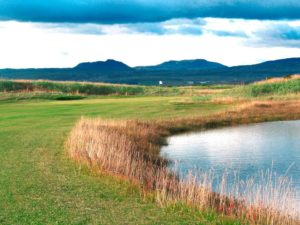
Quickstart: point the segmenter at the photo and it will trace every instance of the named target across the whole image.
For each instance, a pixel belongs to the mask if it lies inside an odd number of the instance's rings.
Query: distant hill
[[[109,60],[103,61],[91,62],[87,62],[81,63],[74,67],[73,69],[78,70],[87,70],[106,71],[127,71],[131,71],[132,69],[132,68],[121,62],[110,59]]]
[[[262,80],[268,77],[282,77],[282,76],[300,73],[300,58],[290,58],[264,62],[253,65],[227,67],[221,64],[200,59],[193,60],[173,61],[166,62],[155,66],[138,67],[132,68],[121,62],[111,60],[95,62],[81,63],[73,68],[31,69],[4,69],[0,70],[0,78],[17,79],[43,79],[56,80],[91,81],[130,84],[157,85],[159,81],[163,81],[165,85],[178,85],[206,83],[245,83]]]
[[[208,70],[213,69],[226,68],[226,66],[219,63],[213,62],[208,61],[203,59],[197,59],[193,60],[189,60],[175,61],[171,61],[165,62],[161,64],[154,66],[137,67],[137,69],[146,70]]]
[[[254,70],[277,70],[275,69],[282,70],[294,70],[294,69],[298,70],[300,67],[300,58],[289,58],[285,59],[282,59],[270,61],[267,61],[262,63],[251,65],[241,66],[231,67],[234,69]]]
[[[251,65],[237,66],[228,68],[228,69],[225,73],[235,77],[237,79],[243,81],[255,81],[263,79],[269,77],[280,77],[288,75],[295,74],[299,73],[300,69],[300,58],[289,58],[285,59],[282,59],[270,61],[267,61],[262,63]]]

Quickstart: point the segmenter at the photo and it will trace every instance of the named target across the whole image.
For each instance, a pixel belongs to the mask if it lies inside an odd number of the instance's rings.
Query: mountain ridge
[[[268,77],[277,77],[300,73],[300,58],[286,58],[284,59],[273,60],[251,65],[245,65],[228,67],[219,63],[212,62],[201,59],[192,60],[170,61],[159,64],[155,66],[137,67],[131,67],[122,62],[110,59],[105,61],[101,61],[80,63],[72,68],[52,68],[30,69],[0,69],[0,78],[7,79],[40,79],[59,80],[90,81],[116,83],[130,84],[157,85],[160,80],[165,84],[170,85],[181,85],[203,83],[247,83],[264,79]],[[202,69],[200,65],[203,65]]]
[[[106,61],[104,61],[86,62],[80,63],[71,69],[82,70],[96,70],[113,71],[122,71],[131,70],[133,69],[124,63],[123,62],[111,59],[107,59]]]
[[[199,70],[212,69],[223,68],[228,67],[224,65],[219,63],[210,61],[203,59],[193,59],[191,60],[173,60],[167,61],[157,65],[151,66],[142,66],[136,67],[134,68],[141,69],[150,69],[165,70],[172,69],[170,70],[193,69],[201,69]]]

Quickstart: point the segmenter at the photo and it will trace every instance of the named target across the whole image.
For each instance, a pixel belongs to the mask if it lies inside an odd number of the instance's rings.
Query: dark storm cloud
[[[105,24],[126,23],[161,22],[176,18],[216,17],[221,18],[265,19],[300,19],[300,1],[298,0],[237,0],[143,0],[51,0],[47,1],[39,0],[0,0],[0,20],[7,20],[28,21],[41,22],[51,22],[55,23],[59,22],[82,23],[101,23]]]

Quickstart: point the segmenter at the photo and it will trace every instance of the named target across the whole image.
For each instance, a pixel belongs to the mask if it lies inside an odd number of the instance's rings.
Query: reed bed
[[[110,120],[82,118],[75,126],[71,132],[66,144],[70,156],[81,163],[85,163],[99,171],[127,179],[139,186],[145,195],[152,194],[157,202],[162,205],[177,203],[183,203],[201,210],[213,210],[227,216],[234,216],[247,223],[255,225],[263,224],[270,225],[295,225],[300,224],[299,205],[295,200],[297,192],[292,186],[290,180],[283,177],[272,177],[272,173],[261,173],[261,182],[254,182],[253,178],[245,181],[237,180],[234,185],[229,185],[227,174],[222,177],[216,192],[213,188],[215,175],[209,171],[195,174],[190,173],[187,177],[181,178],[167,168],[167,162],[159,156],[159,149],[163,141],[163,137],[175,132],[198,128],[207,128],[244,123],[289,118],[300,118],[299,102],[281,103],[261,103],[253,102],[234,110],[208,117],[146,122],[130,120]],[[289,116],[293,112],[293,117]],[[281,104],[285,104],[283,108]]]

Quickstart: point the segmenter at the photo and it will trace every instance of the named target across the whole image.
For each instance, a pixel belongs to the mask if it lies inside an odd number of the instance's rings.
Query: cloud
[[[102,26],[95,24],[86,24],[66,23],[62,23],[64,24],[58,23],[34,23],[33,25],[38,28],[49,30],[53,32],[66,33],[82,34],[95,35],[104,35],[105,33]]]
[[[292,26],[288,24],[287,24],[279,23],[281,24],[270,26],[268,29],[262,30],[257,31],[256,34],[262,38],[268,39],[272,39],[291,40],[299,40],[300,42],[300,26]]]
[[[169,20],[164,22],[150,23],[142,23],[120,24],[119,26],[127,29],[127,32],[132,33],[142,33],[160,35],[166,35],[166,34],[170,35],[174,34],[191,35],[200,35],[203,33],[202,28],[206,23],[204,20],[198,18],[196,19],[177,19]]]
[[[36,28],[52,32],[61,33],[85,34],[90,35],[101,35],[120,34],[118,35],[127,34],[137,34],[160,35],[173,35],[177,34],[186,35],[201,35],[203,27],[206,23],[204,20],[200,19],[177,19],[175,20],[170,20],[165,22],[147,23],[140,23],[118,24],[103,24],[81,23],[41,23],[19,22],[0,22],[0,30],[1,28],[1,24],[5,24],[7,25],[13,23],[21,24],[25,24],[36,27]]]
[[[163,35],[168,33],[169,31],[163,24],[159,23],[137,23],[139,24],[134,24],[124,25],[122,26],[127,28],[129,33],[143,33],[150,34]]]
[[[226,37],[235,37],[237,41],[241,41],[242,44],[246,46],[257,47],[300,47],[300,20],[256,20],[234,19],[224,19],[209,18],[205,19],[206,24],[202,27],[204,34],[210,34],[219,38]]]
[[[203,35],[153,35],[135,32],[126,28],[127,24],[104,25],[98,24],[63,24],[29,23],[11,21],[7,22],[0,22],[0,50],[0,68],[56,67],[72,67],[80,62],[89,61],[103,61],[109,58],[113,58],[133,66],[158,64],[164,61],[201,58],[222,63],[227,65],[252,64],[262,60],[267,60],[279,58],[299,57],[300,48],[299,40],[283,39],[281,35],[274,35],[278,38],[267,41],[266,37],[272,38],[272,32],[285,24],[296,31],[300,25],[300,21],[264,21],[215,19],[207,18],[203,20],[174,20],[163,22],[163,26],[170,30],[179,30],[183,26],[194,26],[203,31]],[[212,31],[221,31],[231,32],[242,31],[247,34],[248,38],[229,38],[209,33]],[[101,30],[106,35],[89,35],[77,30],[82,26],[93,26]],[[73,28],[78,32],[69,32]],[[283,33],[286,29],[281,28]]]
[[[300,25],[292,25],[288,23],[285,23],[281,22],[279,23],[272,23],[265,29],[260,29],[253,33],[256,38],[254,42],[255,45],[272,46],[296,47],[300,47]]]
[[[203,34],[203,32],[201,28],[200,27],[192,26],[183,26],[179,27],[177,31],[179,33],[177,34],[190,35],[199,35]]]
[[[213,34],[217,36],[226,37],[238,37],[247,38],[248,36],[245,32],[241,31],[228,31],[220,30],[218,31],[209,31]]]
[[[59,22],[80,23],[97,23],[108,24],[129,23],[160,22],[178,18],[190,18],[205,17],[228,18],[259,19],[295,19],[300,18],[300,0],[271,0],[267,1],[257,0],[185,0],[113,0],[53,0],[49,1],[33,0],[0,0],[0,20],[10,20],[61,23]]]
[[[69,52],[65,51],[62,51],[61,54],[63,56],[69,56]]]

